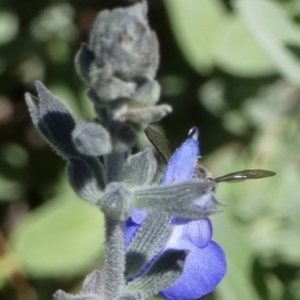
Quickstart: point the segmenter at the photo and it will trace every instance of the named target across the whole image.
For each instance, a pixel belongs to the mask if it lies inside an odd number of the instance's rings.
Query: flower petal
[[[125,227],[125,246],[127,247],[131,242],[136,232],[147,217],[147,212],[143,210],[136,209],[132,209],[134,210],[131,210],[131,214],[130,218],[127,219]]]
[[[199,147],[198,134],[189,137],[175,152],[170,159],[166,168],[163,176],[161,180],[161,184],[168,184],[176,182],[187,181],[193,178],[196,163],[199,156]]]
[[[147,212],[145,210],[133,209],[131,211],[131,217],[132,221],[138,225],[141,225],[143,223],[147,216]]]
[[[190,243],[200,248],[207,246],[211,239],[213,231],[211,222],[209,218],[205,218],[193,221],[186,219],[181,219],[177,218],[176,217],[177,221],[172,220],[172,224],[177,225],[173,227],[173,233],[166,246],[168,248],[174,248],[185,249],[185,246],[183,246],[183,241]]]
[[[179,279],[170,286],[161,292],[162,296],[169,300],[184,300],[197,299],[211,292],[222,279],[226,272],[227,267],[224,253],[220,246],[212,241],[204,248],[198,248],[190,243],[187,249],[191,250],[185,262],[184,270]],[[186,247],[188,243],[184,243]]]
[[[186,235],[190,242],[196,246],[200,248],[204,247],[208,244],[212,237],[212,226],[211,221],[207,218],[203,219],[201,219],[196,221],[192,221],[188,223],[184,226],[184,235]]]

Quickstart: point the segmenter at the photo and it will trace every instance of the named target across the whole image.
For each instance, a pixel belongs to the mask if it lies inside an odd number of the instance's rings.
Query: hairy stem
[[[106,265],[105,280],[105,300],[112,300],[121,294],[124,289],[125,283],[125,279],[124,275],[125,269],[125,257],[124,234],[124,222],[116,221],[106,217],[106,254],[105,261]]]
[[[125,283],[125,257],[124,234],[124,222],[116,220],[114,220],[107,216],[105,216],[106,234],[106,242],[105,265],[106,270],[105,281],[105,300],[112,300],[119,296],[124,289]],[[107,183],[118,181],[122,181],[124,165],[127,155],[127,153],[113,152],[105,156],[104,161],[105,159],[106,179]]]
[[[105,162],[106,174],[106,182],[109,183],[109,182],[116,181],[120,182],[123,180],[123,176],[124,164],[126,160],[127,154],[127,152],[112,152],[104,157]]]

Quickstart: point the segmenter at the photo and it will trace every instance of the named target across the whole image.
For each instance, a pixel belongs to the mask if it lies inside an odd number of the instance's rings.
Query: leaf
[[[269,75],[275,72],[274,62],[268,57],[268,55],[246,26],[240,17],[233,15],[226,20],[223,25],[223,29],[217,42],[214,49],[214,57],[216,61],[216,64],[226,71],[237,76],[262,76]]]
[[[103,219],[99,210],[74,198],[72,202],[68,201],[64,202],[57,200],[47,204],[31,213],[26,220],[19,225],[12,233],[10,240],[13,248],[23,266],[30,276],[38,277],[61,276],[73,276],[77,274],[81,274],[97,259],[101,257],[103,250],[103,243],[104,237],[103,226]]]
[[[274,1],[260,0],[241,0],[236,2],[236,7],[238,12],[253,35],[261,45],[277,67],[279,72],[284,76],[292,83],[300,86],[300,61],[292,50],[293,49],[299,52],[300,46],[300,30],[285,11],[282,6]]]
[[[199,72],[207,73],[212,69],[213,63],[213,59],[212,50],[219,32],[223,25],[223,19],[225,12],[221,1],[200,0],[165,0],[165,2],[173,31],[176,37],[180,47],[189,63]]]

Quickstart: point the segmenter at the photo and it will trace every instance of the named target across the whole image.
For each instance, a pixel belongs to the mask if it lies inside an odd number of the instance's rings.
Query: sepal
[[[148,106],[153,105],[159,100],[161,91],[161,87],[160,86],[156,80],[149,80],[144,83],[138,87],[138,88],[133,96],[133,100],[141,105],[143,105]]]
[[[76,55],[75,60],[75,67],[77,72],[87,83],[90,82],[90,69],[91,65],[95,58],[94,52],[90,50],[87,44],[83,43],[80,48]]]
[[[103,62],[102,70],[98,68],[100,66],[92,64],[90,73],[91,83],[91,88],[95,91],[99,98],[100,102],[107,102],[121,98],[132,98],[138,85],[134,82],[127,82],[120,79],[114,76],[113,75],[113,71],[108,63],[109,62]]]
[[[38,94],[38,98],[35,97],[28,93],[25,94],[25,98],[29,109],[30,114],[34,124],[40,131],[49,143],[62,155],[66,158],[78,155],[78,153],[72,141],[71,134],[75,127],[75,121],[67,108],[53,95],[46,88],[40,81],[36,81],[36,86]]]
[[[126,187],[123,183],[117,182],[112,182],[107,185],[104,195],[102,203],[100,204],[103,211],[107,216],[113,220],[120,221],[124,221],[129,218],[130,214],[131,203],[132,195],[130,191]]]
[[[95,156],[95,157],[110,153],[112,149],[111,141],[110,140],[110,136],[107,130],[101,125],[97,123],[81,121],[76,124],[74,131],[73,130],[72,134],[73,141],[78,151],[84,155]]]
[[[126,163],[124,173],[124,183],[130,187],[134,187],[146,185],[151,183],[157,170],[157,163],[155,159],[151,149],[149,148],[143,151],[129,157]]]
[[[101,182],[99,182],[99,178],[92,168],[82,160],[77,158],[72,158],[68,161],[67,170],[67,176],[71,186],[78,195],[89,203],[93,205],[99,205],[100,202],[103,196],[103,191],[102,193],[103,186],[101,186]],[[95,161],[96,165],[99,162]]]
[[[85,294],[92,293],[99,296],[101,300],[103,298],[104,292],[104,282],[101,274],[99,270],[94,270],[93,272],[88,275],[85,279],[82,288],[82,292],[80,293]]]
[[[221,205],[221,203],[217,201],[212,192],[213,188],[215,187],[215,183],[209,181],[196,179],[189,182],[185,182],[160,186],[145,187],[134,191],[134,200],[133,207],[154,211],[163,211],[167,213],[171,216],[175,216],[190,219],[195,219],[202,218],[219,211],[216,206]]]
[[[126,276],[131,277],[137,273],[140,269],[148,263],[161,251],[163,247],[166,243],[171,235],[172,231],[172,226],[170,223],[170,217],[165,213],[159,212],[149,213],[146,219],[141,226],[126,250]]]
[[[129,104],[125,104],[113,113],[113,119],[122,122],[128,121],[137,124],[141,124],[142,128],[145,128],[151,123],[157,122],[167,115],[168,113],[172,112],[172,107],[166,104],[159,105],[147,107],[133,107]]]
[[[157,294],[165,288],[167,287],[179,278],[183,271],[184,263],[189,251],[181,250],[166,250],[151,267],[149,271],[145,274],[143,276],[139,277],[128,284],[130,290],[138,290],[143,291],[143,294],[146,299],[151,297]]]

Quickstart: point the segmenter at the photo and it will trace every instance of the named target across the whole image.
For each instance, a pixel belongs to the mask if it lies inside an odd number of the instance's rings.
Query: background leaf
[[[12,232],[11,239],[12,246],[20,261],[28,274],[35,277],[64,276],[73,276],[87,271],[87,266],[91,266],[96,261],[102,258],[104,241],[103,222],[102,215],[98,209],[87,204],[73,195],[72,201],[53,200],[35,211],[29,216]]]
[[[236,6],[238,11],[248,27],[257,40],[269,55],[277,66],[279,72],[280,72],[291,82],[297,85],[300,85],[300,70],[299,55],[300,45],[300,27],[293,22],[285,11],[280,5],[274,1],[264,0],[255,0],[251,1],[247,0],[236,1]]]
[[[222,27],[224,15],[227,15],[220,1],[194,0],[188,0],[184,1],[178,0],[165,0],[165,2],[175,36],[186,58],[192,66],[201,72],[207,73],[213,66],[213,61],[212,50],[219,33]]]
[[[253,36],[242,20],[237,16],[230,16],[223,23],[222,30],[213,50],[215,60],[217,65],[218,65],[223,69],[236,76],[263,76],[273,74],[275,70],[274,64],[262,47]]]

